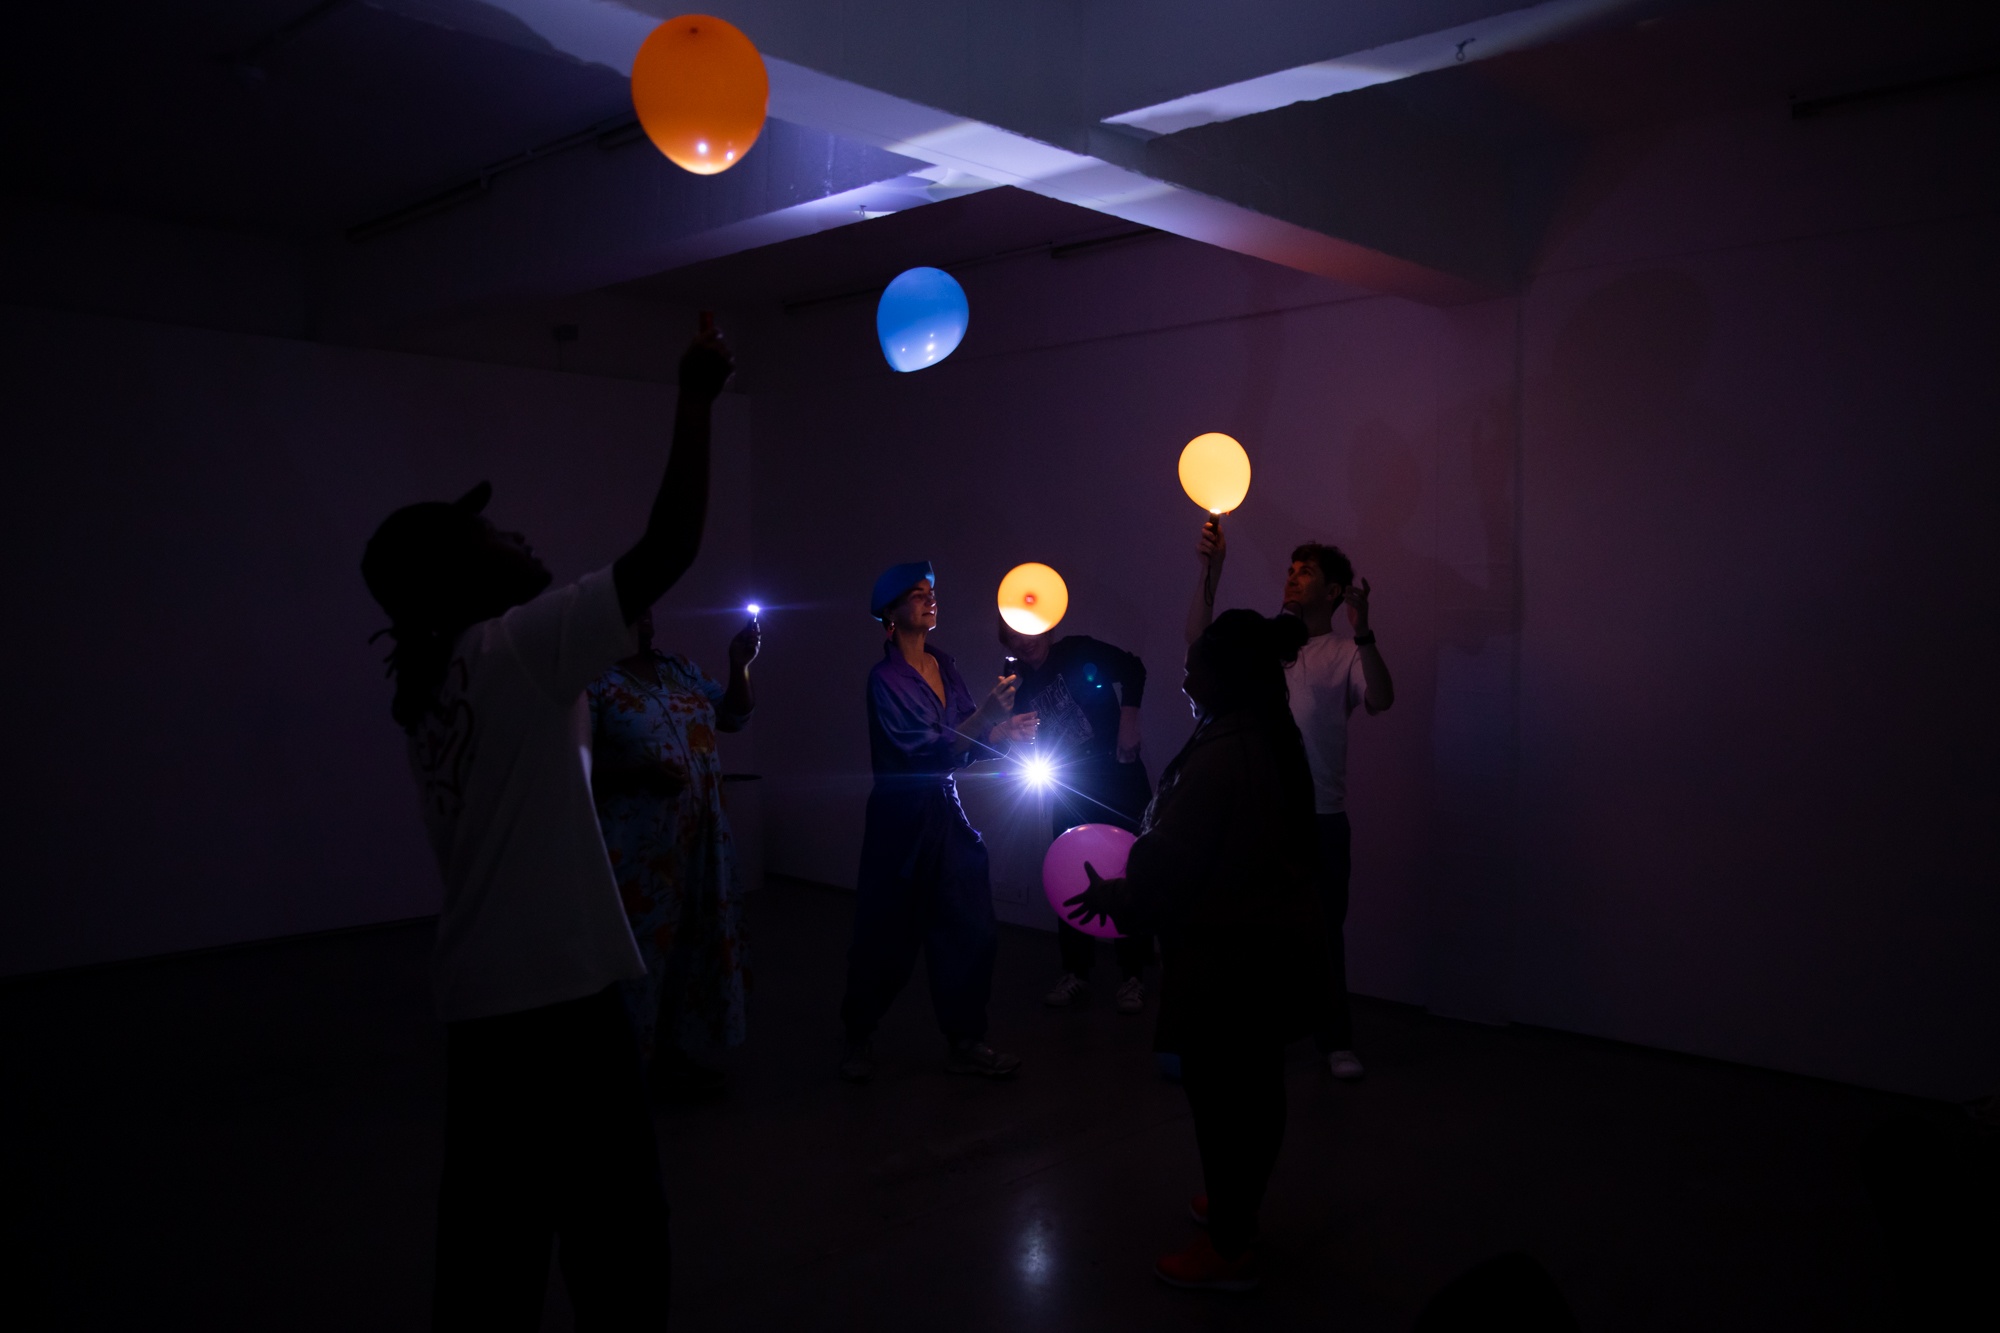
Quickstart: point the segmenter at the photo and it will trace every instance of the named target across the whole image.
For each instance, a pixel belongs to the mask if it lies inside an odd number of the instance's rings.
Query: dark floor
[[[1357,1018],[1366,1082],[1336,1085],[1301,1046],[1292,1065],[1289,1137],[1264,1217],[1266,1289],[1249,1297],[1200,1296],[1158,1286],[1148,1264],[1190,1238],[1184,1200],[1200,1183],[1184,1100],[1155,1074],[1147,1017],[1117,1017],[1103,985],[1083,1012],[1047,1011],[1039,1000],[1055,969],[1052,938],[1003,926],[993,1035],[1027,1062],[1011,1086],[943,1077],[921,976],[884,1026],[876,1082],[853,1088],[832,1078],[849,900],[830,890],[777,883],[755,898],[753,1031],[725,1100],[658,1119],[674,1217],[677,1328],[823,1330],[1407,1329],[1432,1290],[1476,1260],[1525,1247],[1556,1274],[1588,1331],[1880,1328],[1886,1280],[1854,1160],[1866,1128],[1911,1103],[1877,1093],[1533,1030],[1480,1028],[1363,1000]],[[10,1327],[400,1330],[426,1326],[434,1188],[440,1160],[443,1033],[428,1015],[426,926],[409,926],[70,974],[0,987],[0,1055],[5,1067],[6,1321]],[[545,1327],[568,1328],[565,1300],[554,1290]]]

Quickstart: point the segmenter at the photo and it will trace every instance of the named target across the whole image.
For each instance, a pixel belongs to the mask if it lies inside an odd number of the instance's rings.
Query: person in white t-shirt
[[[668,1214],[632,1030],[615,984],[645,974],[602,842],[590,781],[591,735],[584,688],[637,647],[633,625],[693,563],[702,537],[708,495],[710,407],[733,369],[726,345],[708,329],[681,359],[672,451],[643,536],[610,566],[559,589],[526,540],[482,516],[492,488],[483,482],[456,501],[409,505],[388,516],[368,544],[361,566],[366,585],[392,621],[393,716],[406,733],[424,819],[445,885],[434,963],[436,1007],[448,1030],[445,1159],[440,1194],[433,1326],[445,1330],[536,1326],[552,1247],[558,1250],[580,1327],[663,1328],[668,1305]]]
[[[1344,927],[1351,870],[1351,829],[1346,811],[1346,767],[1348,720],[1358,706],[1373,716],[1394,704],[1394,685],[1370,624],[1369,583],[1364,579],[1356,582],[1351,562],[1337,547],[1312,541],[1293,551],[1286,578],[1281,611],[1304,619],[1309,639],[1286,671],[1291,710],[1304,738],[1315,787],[1315,806],[1322,856],[1322,903],[1331,971],[1329,1009],[1316,1026],[1315,1039],[1334,1077],[1358,1080],[1365,1071],[1354,1051],[1344,952]],[[1188,614],[1187,637],[1191,644],[1213,619],[1215,596],[1228,547],[1218,519],[1205,523],[1197,549],[1204,569]],[[1344,605],[1352,635],[1334,634],[1335,611]]]

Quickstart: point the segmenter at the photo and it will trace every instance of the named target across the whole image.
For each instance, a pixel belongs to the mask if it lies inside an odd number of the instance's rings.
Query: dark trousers
[[[1089,976],[1095,957],[1097,940],[1066,922],[1058,922],[1058,940],[1063,970],[1085,980]],[[1152,939],[1128,936],[1112,941],[1121,980],[1140,977],[1153,955]]]
[[[1190,1106],[1207,1189],[1210,1237],[1219,1253],[1232,1260],[1246,1250],[1257,1233],[1257,1218],[1283,1139],[1286,1122],[1283,1046],[1273,1040],[1251,1040],[1228,1044],[1191,1044],[1182,1051],[1182,1084]]]
[[[1316,815],[1321,851],[1321,900],[1328,958],[1327,1001],[1314,1033],[1317,1046],[1323,1052],[1353,1049],[1353,1038],[1344,949],[1344,920],[1348,909],[1351,868],[1351,828],[1346,813]]]
[[[579,1330],[652,1330],[666,1327],[670,1273],[668,1217],[652,1123],[644,1099],[636,1048],[623,1004],[614,986],[594,996],[518,1013],[449,1024],[445,1156],[439,1206],[434,1329],[492,1332],[539,1329],[552,1244],[557,1249]]]
[[[910,978],[920,949],[925,957],[934,1011],[943,1034],[951,1042],[980,1041],[987,1033],[987,1009],[997,944],[986,848],[958,813],[954,802],[949,820],[934,823],[914,848],[898,847],[872,827],[864,841],[863,865],[857,888],[854,928],[842,1017],[852,1041],[868,1037]],[[875,799],[871,798],[870,823],[876,820]]]

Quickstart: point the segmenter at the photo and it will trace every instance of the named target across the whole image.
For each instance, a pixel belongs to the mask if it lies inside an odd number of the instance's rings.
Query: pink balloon
[[[1044,893],[1059,918],[1094,937],[1108,939],[1123,938],[1108,920],[1092,920],[1089,924],[1069,920],[1067,900],[1084,891],[1090,884],[1084,867],[1087,860],[1104,880],[1124,875],[1129,853],[1137,838],[1130,832],[1111,825],[1093,823],[1076,826],[1057,837],[1046,853],[1042,870]]]

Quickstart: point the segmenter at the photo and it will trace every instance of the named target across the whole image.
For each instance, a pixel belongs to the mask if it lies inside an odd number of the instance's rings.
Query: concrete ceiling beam
[[[326,257],[326,295],[315,321],[324,336],[362,338],[415,320],[496,302],[592,290],[737,251],[771,244],[928,201],[929,181],[908,174],[925,164],[776,118],[769,120],[755,152],[729,173],[697,178],[670,164],[643,139],[609,151],[585,145],[494,181],[485,197],[361,240],[335,242]]]
[[[1489,296],[1504,279],[1492,268],[1470,275],[1423,263],[1237,202],[1223,193],[1189,188],[1161,175],[1045,143],[993,125],[938,110],[774,58],[766,58],[772,73],[773,114],[823,127],[841,137],[1175,234],[1327,277],[1440,305]],[[1143,163],[1153,156],[1151,145],[1128,140],[1133,156]],[[1217,175],[1225,189],[1236,183]]]
[[[977,0],[941,5],[905,0],[717,0],[703,8],[740,25],[759,43],[772,77],[772,116],[912,160],[1004,184],[1327,277],[1431,303],[1458,303],[1507,289],[1520,271],[1512,166],[1502,152],[1371,91],[1287,104],[1300,89],[1344,86],[1278,78],[1310,61],[1393,64],[1373,82],[1433,70],[1485,42],[1488,50],[1519,48],[1670,0],[1392,0],[1249,0],[1227,7],[1187,0]],[[507,16],[507,29],[572,58],[628,73],[635,49],[657,22],[682,10],[681,0],[367,0],[412,17],[463,27],[480,11]],[[1164,106],[1175,133],[1153,137],[1142,126],[1107,123]],[[1210,111],[1192,110],[1207,90],[1227,93]]]

